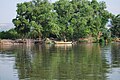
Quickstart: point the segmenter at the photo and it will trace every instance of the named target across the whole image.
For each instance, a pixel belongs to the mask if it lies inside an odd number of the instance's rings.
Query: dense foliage
[[[111,22],[112,24],[111,33],[112,31],[112,36],[115,37],[120,37],[120,14],[118,15],[113,17]]]
[[[20,37],[20,36],[16,31],[15,29],[11,29],[8,31],[4,31],[0,32],[0,39],[16,39]]]
[[[97,40],[100,36],[100,32],[101,34],[104,28],[105,30],[105,26],[108,21],[108,20],[110,17],[110,13],[106,10],[106,6],[105,2],[99,2],[96,0],[88,1],[90,0],[59,0],[54,3],[51,3],[47,0],[31,0],[33,1],[21,3],[17,4],[17,15],[15,19],[13,19],[13,22],[16,27],[15,30],[23,37],[27,37],[30,35],[31,38],[40,37],[38,38],[53,37],[64,40],[65,39],[69,40],[82,38],[89,37],[95,37]]]

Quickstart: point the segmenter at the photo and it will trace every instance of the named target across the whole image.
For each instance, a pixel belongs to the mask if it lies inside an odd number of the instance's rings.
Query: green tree
[[[36,0],[32,1],[36,4],[34,4],[35,8],[33,10],[33,15],[35,18],[35,20],[33,20],[37,23],[35,24],[41,25],[41,26],[43,30],[42,29],[42,34],[43,36],[41,37],[45,37],[43,38],[48,37],[49,37],[50,33],[51,34],[59,35],[59,30],[60,30],[58,25],[57,24],[56,20],[57,22],[57,15],[55,11],[54,12],[54,8],[52,4],[47,0],[42,0],[44,1],[38,0],[34,1]]]
[[[64,40],[67,38],[69,39],[69,38],[73,36],[73,29],[71,25],[70,21],[72,17],[73,12],[74,14],[74,10],[72,6],[72,5],[69,0],[60,0],[54,3],[54,8],[58,15],[58,24],[60,28],[60,38]]]
[[[36,36],[40,37],[38,38],[45,37],[49,37],[50,34],[55,34],[56,36],[59,35],[59,29],[60,31],[59,25],[58,27],[56,20],[57,22],[57,16],[56,12],[55,12],[52,4],[47,0],[34,0],[29,2],[19,3],[17,6],[17,16],[14,20],[13,18],[13,22],[16,27],[15,29],[16,29],[18,33],[20,33],[23,37],[28,36],[28,33],[30,33],[30,34],[34,32]]]
[[[101,35],[101,33],[104,33],[102,32],[104,28],[105,29],[106,29],[105,26],[108,21],[108,20],[110,17],[110,13],[106,10],[104,9],[106,9],[106,5],[104,1],[103,3],[103,1],[98,3],[97,0],[92,0],[91,3],[92,8],[94,9],[93,18],[93,22],[92,26],[93,24],[92,29],[91,27],[93,37],[95,37],[97,41],[100,39]]]
[[[8,31],[4,31],[0,32],[0,38],[3,39],[15,39],[20,37],[20,36],[15,29],[11,29]]]
[[[114,37],[120,37],[120,14],[118,14],[118,15],[113,17],[111,22],[112,24],[111,30],[113,38]]]
[[[24,2],[26,3],[21,3],[17,4],[17,15],[15,19],[13,19],[13,22],[16,27],[15,28],[16,31],[21,35],[22,35],[23,39],[24,38],[28,35],[28,32],[30,32],[30,26],[28,16],[30,15],[27,14],[29,9],[30,9],[30,6],[27,5],[31,3],[29,2]]]
[[[91,24],[90,26],[92,19],[91,21],[92,18],[93,10],[91,6],[90,5],[90,1],[85,0],[87,1],[83,0],[72,0],[71,2],[73,5],[74,11],[71,21],[72,26],[73,24],[74,32],[74,38],[80,38],[87,37],[90,33],[91,35],[90,27],[91,29]]]

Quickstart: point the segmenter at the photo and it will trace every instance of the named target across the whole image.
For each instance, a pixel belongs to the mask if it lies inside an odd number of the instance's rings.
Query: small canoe
[[[72,42],[67,42],[59,41],[55,41],[55,44],[72,44]]]

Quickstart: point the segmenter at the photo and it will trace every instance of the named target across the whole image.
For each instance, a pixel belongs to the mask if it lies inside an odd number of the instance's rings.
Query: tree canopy
[[[59,0],[53,3],[52,3],[47,0],[33,0],[29,2],[19,3],[17,6],[17,15],[15,19],[13,19],[13,22],[16,27],[15,29],[18,33],[24,37],[26,37],[30,34],[34,34],[30,37],[35,36],[40,38],[51,37],[55,37],[62,40],[67,39],[69,40],[83,38],[91,36],[97,38],[100,33],[104,29],[107,22],[110,17],[110,13],[106,10],[106,6],[105,2],[99,2],[96,0],[88,1],[90,0]]]

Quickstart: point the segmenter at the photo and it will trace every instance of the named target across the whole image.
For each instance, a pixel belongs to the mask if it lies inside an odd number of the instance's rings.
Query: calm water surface
[[[103,45],[105,44],[99,45],[101,44],[89,44],[69,45],[31,45],[33,46],[19,45],[9,46],[1,45],[0,48],[0,80],[120,80],[120,43],[110,43],[112,44]]]

